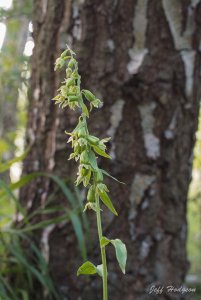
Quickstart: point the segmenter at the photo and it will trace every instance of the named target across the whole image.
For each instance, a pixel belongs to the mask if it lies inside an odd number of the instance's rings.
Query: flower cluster
[[[56,61],[55,66],[55,70],[62,68],[65,64],[67,60],[68,62],[66,70],[66,77],[64,81],[62,86],[58,90],[59,94],[52,99],[64,109],[67,106],[72,109],[74,109],[77,107],[81,108],[88,118],[89,116],[88,109],[83,100],[83,95],[89,102],[91,112],[93,107],[98,108],[103,103],[95,97],[95,95],[88,90],[80,90],[81,78],[78,72],[78,64],[74,57],[75,53],[69,48],[67,48]]]
[[[67,61],[66,77],[62,86],[58,89],[59,93],[53,100],[63,108],[67,106],[72,109],[80,108],[82,112],[76,127],[72,132],[66,132],[66,134],[70,136],[68,142],[72,143],[73,152],[70,155],[69,159],[74,159],[75,161],[79,161],[78,173],[77,174],[76,185],[83,183],[84,186],[89,188],[87,195],[87,203],[84,209],[89,208],[96,210],[95,203],[96,197],[100,197],[104,204],[116,215],[118,215],[107,193],[109,191],[107,187],[103,182],[103,170],[100,169],[97,164],[97,159],[96,155],[102,156],[106,158],[111,158],[106,152],[106,143],[111,139],[109,138],[100,139],[88,133],[87,120],[89,113],[94,107],[99,107],[103,103],[95,97],[93,93],[88,90],[80,90],[81,78],[78,72],[78,64],[74,57],[75,53],[71,49],[67,48],[56,61],[55,65],[55,69],[61,69]],[[90,107],[89,111],[85,101],[87,100]]]

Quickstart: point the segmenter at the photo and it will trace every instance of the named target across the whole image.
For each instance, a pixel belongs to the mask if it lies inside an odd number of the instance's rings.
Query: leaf
[[[70,211],[69,214],[74,230],[76,235],[79,246],[81,253],[83,259],[86,260],[87,256],[86,246],[85,243],[85,239],[82,227],[80,218],[72,211]]]
[[[100,241],[101,248],[102,247],[104,247],[110,243],[111,241],[105,237],[102,237]]]
[[[95,152],[101,156],[103,156],[103,157],[111,159],[111,157],[106,153],[98,147],[94,145],[93,144],[93,148]]]
[[[27,222],[27,218],[25,209],[23,207],[18,200],[12,191],[11,188],[0,179],[0,187],[3,187],[4,190],[7,195],[14,201],[15,205],[18,210],[22,215],[25,221]]]
[[[8,186],[7,190],[0,190],[0,199],[6,196],[9,191],[9,195],[14,190],[19,188],[27,184],[32,180],[42,176],[50,178],[57,184],[62,191],[65,196],[65,199],[71,204],[74,209],[77,209],[77,204],[75,198],[75,197],[71,191],[67,186],[64,181],[59,178],[58,176],[50,174],[39,172],[35,172],[37,173],[32,173],[24,176],[18,181]],[[68,214],[66,215],[61,216],[48,220],[40,222],[34,225],[28,226],[21,230],[25,231],[24,232],[33,230],[45,227],[51,224],[55,224],[60,222],[64,220],[68,217],[71,219],[78,242],[79,246],[83,259],[86,259],[86,248],[84,235],[80,219],[78,217],[74,212],[69,210]],[[24,214],[21,208],[17,206],[19,211],[24,215]],[[15,200],[16,204],[19,203],[17,200]],[[0,184],[2,184],[1,181]]]
[[[80,274],[87,275],[92,275],[97,273],[97,270],[95,265],[88,261],[86,262],[80,266],[77,272],[77,276],[82,275]]]
[[[27,292],[24,290],[20,290],[20,294],[22,295],[22,299],[25,300],[29,300],[29,298]]]
[[[89,151],[88,155],[89,159],[89,162],[91,166],[94,170],[97,170],[98,169],[96,157],[93,151]]]
[[[28,153],[30,149],[28,148],[23,154],[17,157],[6,162],[2,164],[1,162],[0,165],[0,173],[1,173],[9,169],[12,165],[13,164],[17,162],[23,161],[23,160],[26,156]]]
[[[81,215],[81,219],[82,218],[85,231],[86,235],[86,239],[88,242],[89,243],[91,242],[90,235],[89,237],[90,228],[88,220],[86,216],[87,215],[82,213]],[[75,186],[74,189],[75,189],[76,199],[78,200],[78,204],[82,211],[83,211],[84,207],[83,202],[83,198],[82,198],[80,190]]]
[[[118,182],[122,184],[126,184],[125,183],[120,181],[116,178],[111,175],[107,172],[105,170],[101,169],[102,172],[107,176]]]
[[[84,178],[83,183],[83,184],[86,188],[89,184],[91,176],[91,170],[89,170],[87,174]]]
[[[13,289],[9,284],[5,278],[0,274],[0,285],[1,289],[0,291],[2,291],[5,296],[7,294],[6,290],[8,290],[9,294],[11,294],[13,300],[18,300],[18,299],[15,294]],[[3,299],[8,300],[12,299],[10,297],[8,298],[7,296],[4,298]],[[2,300],[2,298],[0,298],[1,300]]]
[[[114,239],[116,240],[111,240],[111,242],[115,248],[116,256],[118,262],[121,269],[124,274],[125,274],[125,270],[127,257],[127,250],[125,244],[119,239]]]
[[[67,213],[60,216],[50,219],[39,222],[33,225],[28,226],[18,229],[12,229],[6,228],[1,231],[15,234],[19,234],[28,232],[32,232],[34,230],[45,228],[50,225],[54,224],[58,224],[62,222],[63,221],[69,220],[69,214]]]
[[[111,201],[109,197],[105,191],[101,192],[99,194],[102,201],[108,208],[111,212],[117,216],[118,216],[118,214]]]

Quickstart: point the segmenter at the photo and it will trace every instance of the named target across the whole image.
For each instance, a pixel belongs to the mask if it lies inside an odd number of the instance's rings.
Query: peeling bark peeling
[[[185,89],[185,93],[188,98],[191,97],[193,90],[193,86],[194,82],[193,78],[194,74],[194,70],[195,58],[196,53],[194,50],[190,51],[188,51],[182,50],[181,53],[182,59],[184,63],[186,80]]]
[[[77,40],[81,40],[82,32],[82,26],[80,16],[80,3],[81,5],[83,1],[73,1],[72,6],[72,18],[74,19],[72,31],[72,34],[76,41]]]
[[[186,83],[185,92],[187,97],[190,97],[193,89],[193,77],[195,57],[195,52],[192,47],[193,34],[195,30],[195,24],[194,15],[196,7],[200,1],[191,1],[187,9],[188,11],[187,16],[186,27],[184,31],[182,27],[183,21],[182,3],[179,1],[169,0],[171,1],[162,0],[163,5],[166,17],[168,21],[171,32],[174,40],[175,48],[180,51],[181,56],[184,64],[185,71]]]
[[[48,0],[42,0],[42,10],[43,16],[45,16],[47,11]]]
[[[141,245],[140,252],[140,259],[143,260],[148,256],[150,249],[151,245],[153,244],[150,237],[149,236],[144,240],[143,240]]]
[[[177,114],[179,113],[175,112],[169,125],[167,129],[165,130],[164,134],[166,139],[173,139],[175,136],[176,125],[177,119]]]
[[[49,244],[49,237],[51,233],[54,229],[56,226],[53,224],[48,226],[43,230],[41,237],[41,249],[44,257],[47,263],[48,261],[49,263],[49,258],[50,252],[49,254],[50,249]]]
[[[111,114],[110,123],[111,125],[107,132],[107,135],[114,139],[116,132],[120,123],[122,119],[123,114],[123,108],[125,103],[126,102],[120,99],[119,99],[111,106],[110,110]],[[113,160],[114,158],[115,160],[115,143],[113,143],[111,148],[110,153],[109,153]]]
[[[152,176],[141,174],[136,174],[132,183],[131,188],[131,192],[129,198],[131,204],[129,212],[129,220],[131,220],[135,218],[136,214],[136,209],[137,205],[139,205],[143,198],[144,193],[150,186],[154,181],[155,177],[156,176]]]
[[[107,46],[110,52],[113,52],[115,49],[115,45],[113,40],[112,39],[108,39],[107,42]]]
[[[128,72],[131,74],[136,74],[138,71],[143,62],[145,56],[148,52],[148,49],[145,48],[146,36],[147,22],[147,18],[146,13],[147,15],[147,10],[148,0],[138,0],[137,4],[135,8],[135,13],[133,23],[133,31],[134,39],[135,39],[133,48],[129,49],[129,55],[131,59],[127,66]]]
[[[192,38],[192,34],[194,29],[194,25],[192,11],[191,7],[188,8],[188,13],[187,26],[185,31],[183,31],[182,24],[183,15],[182,12],[182,6],[181,1],[170,0],[166,1],[167,0],[162,0],[162,2],[167,20],[169,24],[172,35],[174,40],[175,48],[178,50],[184,50],[191,49]]]
[[[160,142],[159,138],[155,136],[153,132],[154,128],[154,122],[155,120],[153,114],[155,107],[156,109],[156,104],[154,103],[150,103],[152,104],[147,104],[143,106],[139,106],[140,113],[142,122],[142,126],[143,130],[145,147],[147,154],[147,156],[153,159],[156,159],[160,154]]]

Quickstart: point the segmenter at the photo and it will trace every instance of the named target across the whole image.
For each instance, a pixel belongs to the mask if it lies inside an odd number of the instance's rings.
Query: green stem
[[[102,276],[103,284],[103,300],[107,300],[108,299],[107,282],[107,263],[106,258],[105,247],[101,247],[101,243],[100,245],[101,251],[102,262],[103,266],[103,278]],[[99,197],[96,197],[96,201],[97,217],[97,225],[98,229],[99,243],[100,243],[102,237],[102,232],[101,217],[100,210]]]

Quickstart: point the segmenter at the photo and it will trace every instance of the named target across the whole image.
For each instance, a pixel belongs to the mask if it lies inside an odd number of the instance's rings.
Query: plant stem
[[[103,268],[103,278],[102,276],[103,284],[103,300],[107,300],[108,299],[107,282],[107,263],[106,258],[105,247],[101,247],[101,243],[100,245],[101,253]],[[96,200],[97,218],[97,225],[98,229],[99,243],[100,243],[102,236],[102,231],[101,218],[100,209],[99,198],[97,195]]]

